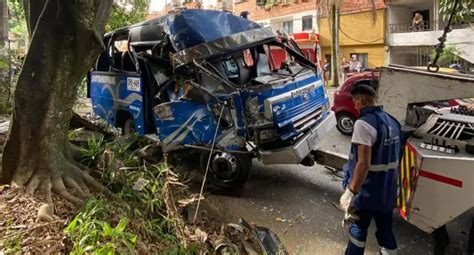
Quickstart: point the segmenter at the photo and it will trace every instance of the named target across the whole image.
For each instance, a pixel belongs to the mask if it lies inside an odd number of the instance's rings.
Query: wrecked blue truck
[[[93,70],[89,73],[88,86],[94,112],[113,126],[121,128],[124,133],[136,132],[141,136],[147,136],[158,140],[163,151],[168,152],[185,149],[198,151],[201,156],[201,167],[205,169],[210,158],[208,179],[216,185],[231,188],[241,187],[248,178],[252,158],[257,158],[265,164],[300,164],[310,165],[314,163],[313,150],[321,139],[334,127],[336,122],[319,72],[314,60],[309,60],[291,39],[280,37],[270,30],[244,18],[220,11],[191,9],[179,11],[108,33],[104,36],[105,50],[101,53]],[[273,49],[283,49],[286,53],[286,60],[277,65],[272,54]]]

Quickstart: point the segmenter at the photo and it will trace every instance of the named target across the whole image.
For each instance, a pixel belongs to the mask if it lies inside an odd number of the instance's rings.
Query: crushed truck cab
[[[316,65],[308,59],[291,39],[281,37],[253,22],[226,12],[193,9],[183,10],[108,33],[104,39],[105,49],[99,57],[95,69],[89,73],[89,89],[94,112],[115,127],[121,127],[124,133],[133,132],[158,140],[164,152],[191,149],[201,152],[201,167],[206,167],[209,158],[210,180],[225,187],[241,187],[247,179],[252,157],[256,157],[266,164],[297,164],[302,162],[313,162],[311,153],[318,143],[336,124],[334,115],[330,110],[328,97]],[[285,53],[285,60],[276,66],[274,53],[276,48]]]

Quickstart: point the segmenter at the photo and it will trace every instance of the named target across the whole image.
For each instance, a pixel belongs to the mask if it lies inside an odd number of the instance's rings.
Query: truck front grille
[[[320,107],[308,115],[294,122],[293,125],[296,131],[299,132],[307,129],[316,124],[321,117],[323,112],[322,111],[322,107]]]

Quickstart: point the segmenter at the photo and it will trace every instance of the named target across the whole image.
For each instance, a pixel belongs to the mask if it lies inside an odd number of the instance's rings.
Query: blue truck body
[[[226,179],[225,183],[242,183],[241,169],[251,157],[257,157],[266,164],[297,164],[307,159],[321,138],[335,126],[335,118],[329,107],[329,100],[316,65],[306,58],[296,45],[251,21],[225,12],[205,10],[183,10],[157,19],[141,23],[106,34],[104,41],[107,47],[98,59],[96,67],[89,75],[89,90],[94,112],[114,126],[123,128],[126,123],[133,123],[134,131],[141,135],[154,135],[165,152],[189,148],[200,150],[207,156],[211,149],[217,153],[212,159],[211,168],[225,167],[224,171],[239,172]],[[271,47],[283,48],[287,51],[288,59],[279,69],[272,67]]]

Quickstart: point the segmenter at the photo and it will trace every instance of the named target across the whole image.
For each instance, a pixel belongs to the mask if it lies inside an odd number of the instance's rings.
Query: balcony
[[[423,46],[435,45],[439,43],[438,39],[442,34],[446,23],[438,20],[434,20],[430,21],[424,21],[419,26],[415,26],[411,23],[389,24],[389,32],[388,41],[390,46]],[[447,35],[447,44],[472,44],[474,41],[474,28],[473,24],[465,23],[455,23],[451,25],[452,31]],[[470,52],[471,47],[468,47]]]
[[[391,34],[396,33],[403,33],[418,32],[429,31],[444,30],[444,28],[446,24],[446,22],[440,20],[436,20],[428,21],[424,20],[421,25],[415,26],[411,23],[389,24],[389,31]],[[451,29],[462,29],[470,27],[470,23],[453,23],[455,24],[451,24]]]

